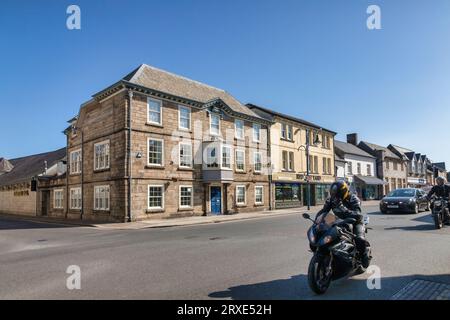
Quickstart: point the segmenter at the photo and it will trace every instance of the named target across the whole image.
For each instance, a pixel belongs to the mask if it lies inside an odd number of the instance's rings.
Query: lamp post
[[[306,129],[306,144],[299,147],[298,150],[305,149],[306,155],[306,166],[307,164],[306,173],[307,194],[307,208],[309,212],[311,205],[311,198],[310,193],[311,195],[310,186],[310,161],[309,157],[310,153],[309,151],[310,145],[310,129]],[[320,141],[318,137],[318,135],[317,134],[314,138],[313,145],[316,146],[320,143]]]

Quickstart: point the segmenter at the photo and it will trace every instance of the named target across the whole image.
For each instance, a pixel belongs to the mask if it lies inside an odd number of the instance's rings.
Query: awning
[[[388,184],[388,183],[376,177],[370,176],[365,176],[355,175],[354,177],[358,180],[362,182],[367,185],[384,185]]]

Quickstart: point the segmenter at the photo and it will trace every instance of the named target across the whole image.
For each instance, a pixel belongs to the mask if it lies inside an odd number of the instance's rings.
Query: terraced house
[[[271,183],[272,189],[271,200],[274,208],[298,207],[308,204],[308,195],[311,205],[323,204],[327,198],[330,185],[336,180],[335,172],[334,141],[335,132],[299,118],[276,112],[267,108],[251,104],[246,105],[262,117],[273,123],[269,130],[271,165]]]
[[[394,153],[386,147],[364,141],[359,142],[358,147],[367,152],[376,158],[376,173],[378,177],[385,182],[384,186],[379,185],[379,195],[387,195],[391,191],[401,188],[407,188],[407,163],[398,155]]]
[[[225,91],[146,65],[142,65],[109,87],[94,95],[92,99],[81,105],[78,115],[69,121],[70,125],[65,131],[67,140],[67,174],[38,178],[36,214],[71,219],[118,222],[156,218],[215,214],[228,214],[256,210],[261,211],[269,208],[267,130],[270,122],[256,114]]]

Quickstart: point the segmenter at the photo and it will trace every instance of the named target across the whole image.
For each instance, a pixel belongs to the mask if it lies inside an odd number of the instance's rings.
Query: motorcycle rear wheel
[[[436,229],[440,229],[443,227],[443,223],[440,212],[439,214],[433,214],[433,216],[435,224]]]
[[[308,270],[308,283],[312,291],[318,294],[324,294],[327,290],[331,282],[332,272],[328,275],[326,273],[326,269],[330,261],[331,257],[322,255],[314,254],[310,262]]]

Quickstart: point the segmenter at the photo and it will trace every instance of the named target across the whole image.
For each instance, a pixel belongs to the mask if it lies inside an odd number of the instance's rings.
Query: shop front
[[[309,191],[310,203],[311,206],[323,205],[329,196],[329,192],[331,185],[334,181],[334,177],[309,176],[309,185],[310,193]],[[303,204],[306,206],[308,203],[308,184],[304,181],[302,185],[303,187]],[[307,181],[307,177],[303,175],[297,175],[299,180]]]
[[[302,185],[297,182],[275,182],[275,208],[278,209],[285,208],[300,207],[303,205],[302,196]]]
[[[425,178],[422,178],[408,177],[407,181],[408,187],[413,188],[422,188],[426,186],[427,184],[427,182]]]
[[[383,180],[370,176],[364,176],[354,175],[355,178],[353,182],[354,190],[357,194],[360,199],[365,201],[368,200],[378,200],[383,196],[380,192],[380,186],[387,184]]]

